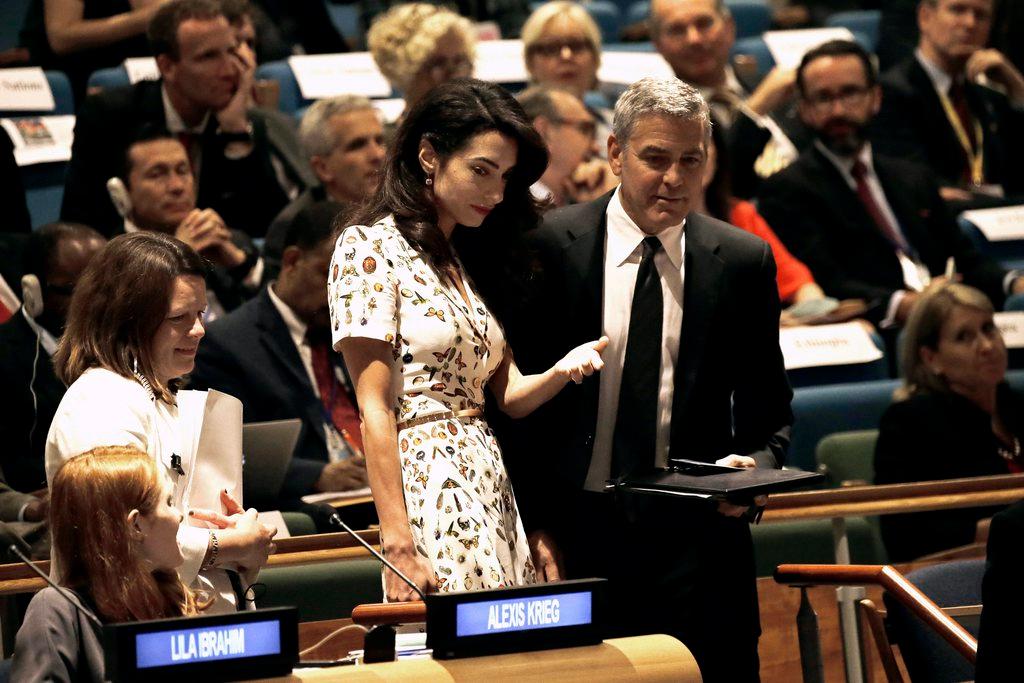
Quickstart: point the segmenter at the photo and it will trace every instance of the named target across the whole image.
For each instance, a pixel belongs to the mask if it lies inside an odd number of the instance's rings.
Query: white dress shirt
[[[611,471],[612,447],[635,283],[642,254],[642,241],[647,236],[627,214],[621,203],[620,192],[616,189],[606,210],[607,227],[604,250],[602,333],[610,339],[603,357],[606,365],[599,375],[599,401],[594,446],[585,486],[589,491],[603,491]],[[658,420],[654,465],[663,466],[668,462],[675,371],[678,357],[683,311],[683,294],[685,241],[684,222],[663,231],[657,235],[663,247],[655,256],[655,265],[661,281],[663,301],[662,353],[658,400]]]

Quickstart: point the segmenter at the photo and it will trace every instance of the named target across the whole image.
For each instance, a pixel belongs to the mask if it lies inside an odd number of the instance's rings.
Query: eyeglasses
[[[864,86],[847,86],[835,93],[826,91],[813,93],[804,97],[805,101],[814,108],[823,111],[831,108],[834,103],[838,102],[844,107],[850,107],[862,104],[872,87]]]
[[[560,57],[566,49],[574,56],[592,51],[593,47],[589,41],[585,39],[580,38],[536,43],[531,45],[528,51],[532,55],[537,55],[549,58]]]
[[[471,73],[473,65],[469,57],[464,54],[452,56],[438,56],[431,59],[424,63],[421,69],[421,73],[429,73],[434,79],[438,80],[447,77],[452,77]]]
[[[553,118],[552,122],[556,124],[572,127],[586,137],[591,138],[595,136],[596,132],[596,123],[592,120],[574,120],[562,118]]]

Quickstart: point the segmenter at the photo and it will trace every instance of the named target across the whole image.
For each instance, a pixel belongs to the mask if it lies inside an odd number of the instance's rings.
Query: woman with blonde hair
[[[447,8],[425,3],[407,3],[395,6],[375,19],[367,34],[368,48],[378,68],[392,86],[404,96],[407,111],[434,88],[450,79],[472,75],[476,43],[470,21]]]
[[[1024,471],[1020,440],[1024,437],[1024,397],[1006,383],[1007,353],[1003,338],[994,320],[992,303],[981,291],[965,285],[950,282],[927,293],[916,303],[905,328],[902,346],[904,384],[896,399],[882,417],[875,455],[875,483],[886,484],[1003,474]],[[881,518],[882,535],[891,561],[909,561],[921,556],[974,541],[977,521],[996,512],[992,507],[885,516]]]
[[[79,606],[93,612],[104,624],[195,615],[207,607],[211,600],[196,594],[183,584],[176,571],[184,560],[175,538],[183,514],[172,506],[173,484],[150,455],[132,446],[100,447],[68,460],[52,478],[50,517],[53,555],[60,567],[55,581],[65,589],[63,596],[50,586],[37,594],[29,605],[24,624],[18,633],[10,680],[104,680],[104,659],[99,625],[84,615]]]
[[[601,59],[601,35],[598,25],[580,3],[563,0],[558,0],[540,5],[529,17],[523,27],[522,36],[525,63],[533,83],[569,91],[580,99],[597,87],[597,73]]]

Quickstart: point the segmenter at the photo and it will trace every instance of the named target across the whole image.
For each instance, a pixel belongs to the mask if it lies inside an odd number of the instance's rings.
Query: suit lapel
[[[718,253],[720,246],[705,217],[691,213],[687,219],[685,230],[683,317],[674,388],[672,429],[686,425],[682,417],[686,414],[698,371],[703,364],[704,352],[711,330],[711,325],[716,319],[719,296],[724,268],[724,263]],[[676,443],[674,436],[669,443]]]
[[[259,342],[267,351],[273,362],[278,366],[287,382],[296,382],[315,399],[305,403],[306,418],[312,425],[320,424],[325,420],[319,401],[315,400],[316,392],[311,383],[298,351],[287,327],[270,298],[268,293],[265,289],[259,296],[259,313],[257,323],[260,330]],[[325,439],[322,428],[310,430],[321,440]]]

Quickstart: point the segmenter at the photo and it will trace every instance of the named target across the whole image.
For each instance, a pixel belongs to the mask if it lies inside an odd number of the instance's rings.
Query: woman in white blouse
[[[102,445],[130,445],[150,454],[165,467],[174,485],[174,505],[184,511],[188,509],[193,435],[186,434],[179,420],[175,395],[178,379],[192,370],[196,351],[204,333],[202,315],[206,307],[205,262],[193,249],[171,237],[156,233],[142,232],[115,237],[89,264],[74,292],[66,329],[54,358],[56,375],[69,387],[57,410],[48,435],[45,454],[48,482],[65,460]],[[177,570],[185,585],[208,591],[215,599],[211,612],[234,610],[238,602],[237,589],[225,569],[244,572],[262,567],[273,548],[274,529],[260,524],[225,494],[223,499],[228,515],[220,529],[212,530],[181,523],[177,538],[185,561]]]

